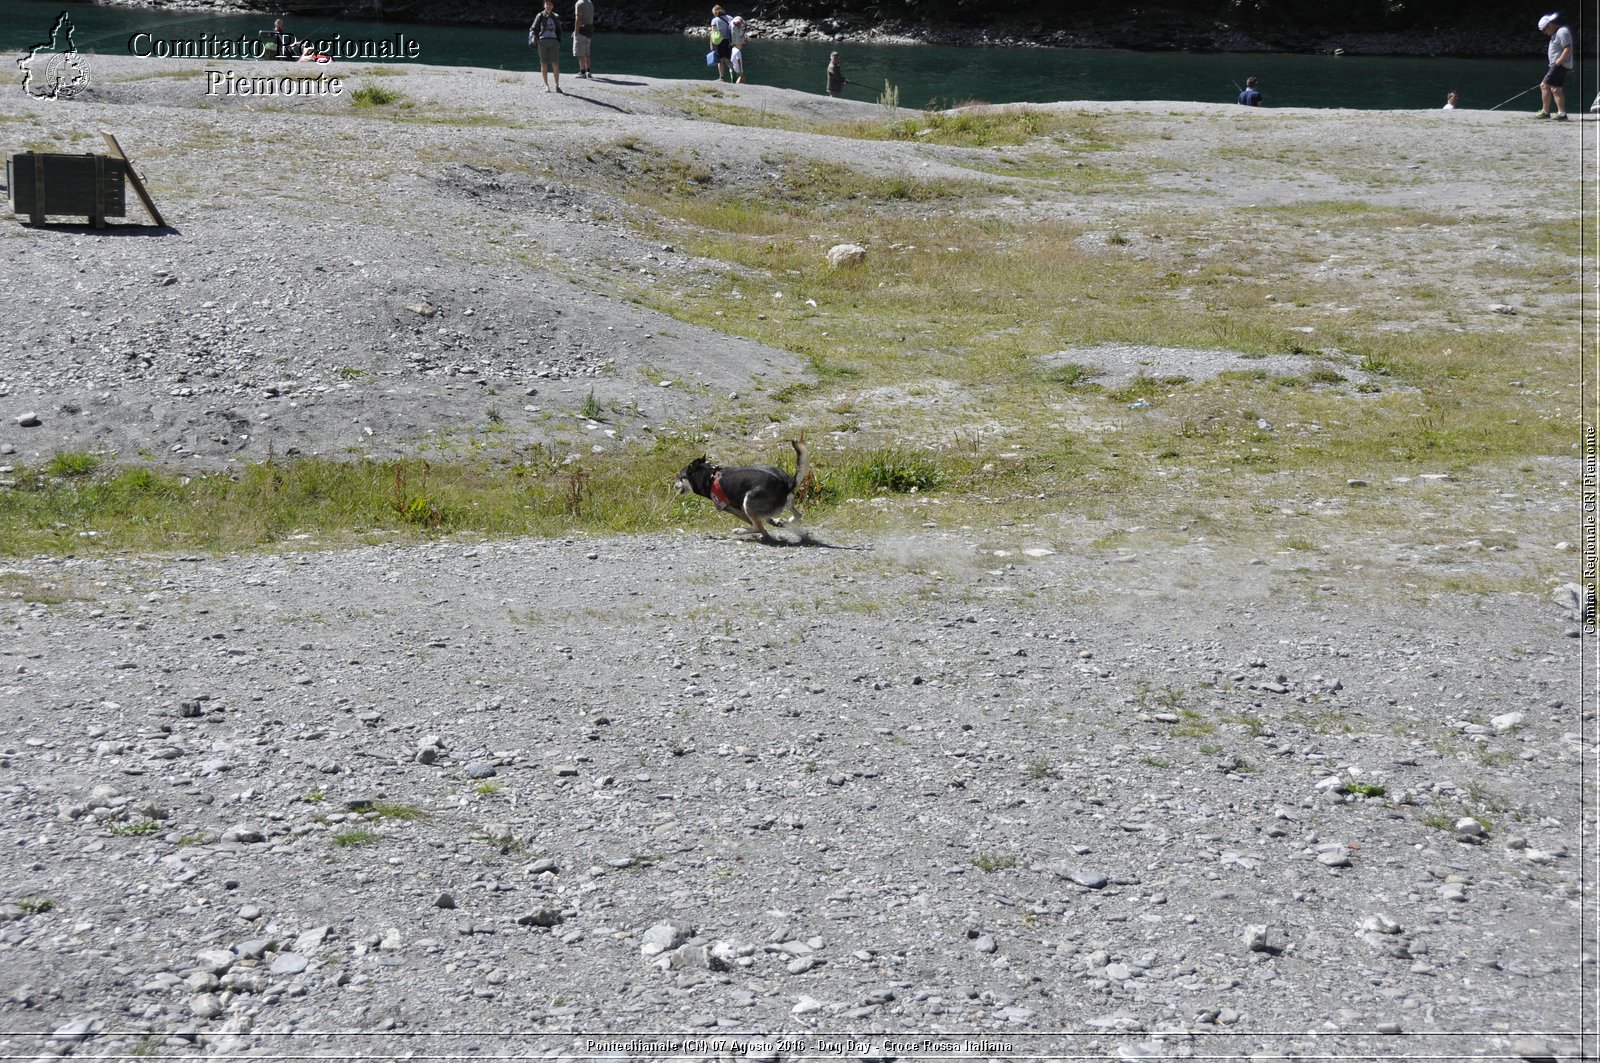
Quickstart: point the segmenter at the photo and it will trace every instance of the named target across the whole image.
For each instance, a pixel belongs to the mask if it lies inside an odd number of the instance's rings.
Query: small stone
[[[488,761],[479,760],[468,763],[464,769],[464,773],[468,779],[483,779],[492,777],[496,775],[496,767]]]
[[[679,946],[689,937],[688,928],[679,923],[663,923],[648,928],[641,936],[641,954],[647,957],[654,956]]]
[[[447,892],[441,892],[435,899],[433,903],[434,907],[447,910],[452,910],[457,907],[455,899],[451,893]]]
[[[80,1019],[59,1026],[52,1032],[50,1040],[64,1042],[75,1042],[87,1039],[93,1031],[94,1019]]]
[[[797,975],[809,972],[819,964],[814,956],[802,956],[792,960],[785,966],[788,973]]]
[[[1524,1037],[1511,1041],[1508,1047],[1511,1055],[1516,1056],[1530,1063],[1557,1063],[1556,1054],[1540,1039]]]
[[[219,975],[224,973],[234,964],[236,957],[232,950],[218,949],[209,949],[198,952],[197,957],[202,970]]]
[[[189,1002],[190,1011],[196,1016],[203,1019],[211,1019],[222,1013],[223,1008],[218,997],[210,993],[202,993],[191,998]]]
[[[1104,973],[1107,978],[1119,982],[1129,980],[1132,976],[1132,970],[1128,965],[1120,962],[1114,962],[1105,966]]]
[[[994,937],[988,934],[983,934],[976,938],[973,943],[973,947],[979,954],[992,954],[997,951],[998,947]]]
[[[19,427],[28,428],[36,427],[40,426],[41,422],[37,412],[29,411],[16,416],[16,422]]]
[[[547,907],[538,907],[516,919],[519,925],[543,927],[548,928],[554,927],[563,921],[563,916],[559,910]]]
[[[1386,1035],[1398,1035],[1403,1033],[1403,1025],[1397,1021],[1390,1020],[1377,1023],[1376,1028],[1378,1033]]]
[[[1246,926],[1242,936],[1248,950],[1254,952],[1266,951],[1268,948],[1269,926],[1261,924],[1251,924]]]
[[[1072,882],[1089,889],[1102,889],[1109,883],[1109,877],[1103,873],[1092,871],[1074,871],[1067,876]]]
[[[1457,838],[1475,840],[1481,838],[1485,832],[1482,824],[1477,820],[1471,817],[1462,817],[1456,821],[1454,828]]]
[[[287,951],[293,953],[310,954],[315,952],[322,947],[328,936],[330,927],[325,925],[306,930],[297,936]]]
[[[517,839],[515,830],[511,824],[502,822],[486,823],[483,829],[484,835],[490,843],[505,847],[516,845]]]
[[[1505,733],[1515,730],[1523,724],[1526,718],[1523,712],[1510,712],[1493,717],[1490,722],[1496,733]]]
[[[801,1015],[813,1013],[822,1009],[823,1004],[814,998],[807,996],[802,996],[796,1005],[791,1009],[791,1013],[795,1015]]]
[[[1323,851],[1317,855],[1317,861],[1325,866],[1332,868],[1344,868],[1352,866],[1347,850],[1341,848]]]
[[[279,954],[274,960],[270,968],[270,972],[275,975],[292,975],[299,974],[305,971],[309,965],[308,957],[291,952],[285,952]]]
[[[1402,926],[1384,914],[1375,914],[1364,919],[1360,928],[1363,933],[1376,933],[1386,935],[1396,935],[1402,933]]]

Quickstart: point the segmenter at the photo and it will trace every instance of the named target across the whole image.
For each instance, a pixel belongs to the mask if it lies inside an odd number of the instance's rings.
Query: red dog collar
[[[720,469],[713,477],[711,485],[711,497],[717,505],[727,508],[733,508],[730,499],[722,487],[720,480],[721,476]]]

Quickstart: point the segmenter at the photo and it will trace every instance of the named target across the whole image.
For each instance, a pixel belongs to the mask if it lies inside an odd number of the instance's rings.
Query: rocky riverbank
[[[1413,56],[1520,57],[1539,52],[1539,37],[1526,18],[1460,19],[1405,32],[1299,25],[1252,28],[1174,10],[1140,15],[1117,11],[1087,15],[1051,11],[1028,19],[1002,18],[980,25],[962,25],[913,19],[874,19],[847,12],[811,17],[785,16],[781,5],[771,12],[755,4],[742,10],[752,34],[759,38],[848,42],[999,47],[1041,47],[1175,51]],[[116,0],[118,6],[159,8],[164,11],[281,12],[444,24],[523,25],[529,18],[526,4],[495,0],[465,8],[458,4],[413,0],[181,0],[148,5],[138,0]],[[615,32],[705,35],[706,27],[700,12],[632,5],[616,9],[598,8],[597,19],[600,32]],[[1592,40],[1579,41],[1585,55],[1593,53]]]

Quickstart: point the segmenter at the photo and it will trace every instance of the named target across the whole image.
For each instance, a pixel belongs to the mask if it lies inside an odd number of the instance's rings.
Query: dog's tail
[[[796,469],[793,480],[794,488],[797,491],[804,486],[810,474],[809,461],[809,451],[804,439],[789,440],[796,453]]]

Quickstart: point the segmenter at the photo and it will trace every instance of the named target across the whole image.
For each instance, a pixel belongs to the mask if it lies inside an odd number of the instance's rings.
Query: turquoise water
[[[752,40],[746,52],[749,81],[820,93],[830,50],[840,50],[852,99],[877,100],[887,82],[897,87],[902,107],[947,106],[968,101],[1005,102],[1179,100],[1233,103],[1246,76],[1258,76],[1267,105],[1380,109],[1425,109],[1441,107],[1447,89],[1460,90],[1465,108],[1487,109],[1508,100],[1505,110],[1536,110],[1538,91],[1519,94],[1537,84],[1544,71],[1544,36],[1530,31],[1526,59],[1484,59],[1344,57],[1267,54],[1143,53],[1101,50],[877,45]],[[192,41],[204,34],[236,43],[272,26],[267,15],[200,15],[24,0],[0,0],[0,51],[16,56],[46,37],[59,12],[68,11],[76,28],[74,42],[79,52],[127,55],[137,34],[139,50],[150,51],[149,41]],[[414,43],[417,63],[526,70],[538,69],[523,29],[308,18],[291,19],[288,28],[301,38]],[[599,76],[632,74],[673,78],[707,78],[704,38],[600,33],[594,40],[594,69]],[[1580,69],[1583,88],[1569,84],[1569,108],[1585,112],[1595,93],[1593,73]]]

